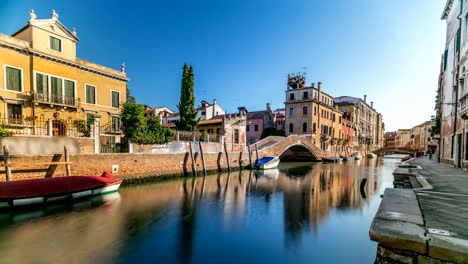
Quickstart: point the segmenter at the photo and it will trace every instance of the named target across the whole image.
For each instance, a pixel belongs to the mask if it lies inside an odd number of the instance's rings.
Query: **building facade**
[[[445,47],[439,81],[439,97],[437,109],[438,116],[441,123],[440,130],[440,146],[439,157],[442,162],[453,165],[460,168],[466,168],[468,164],[468,121],[468,81],[468,5],[467,1],[455,0],[447,0],[442,13],[441,19],[446,21],[447,26],[445,43]]]
[[[411,129],[399,129],[396,131],[395,142],[395,147],[398,148],[410,148],[411,144]]]
[[[58,20],[58,14],[53,10],[50,19],[37,19],[36,15],[33,10],[29,13],[30,19],[26,25],[11,36],[0,34],[0,75],[3,79],[0,83],[0,113],[2,117],[3,124],[12,125],[24,125],[27,120],[37,127],[39,120],[53,120],[53,135],[67,135],[67,128],[73,120],[98,120],[101,125],[105,125],[112,131],[120,131],[120,116],[122,105],[126,100],[126,84],[129,79],[126,77],[124,65],[118,70],[111,69],[104,66],[83,60],[76,57],[76,47],[79,40],[75,29],[70,30]],[[30,134],[35,135],[38,129],[31,129]]]
[[[349,96],[341,96],[334,99],[335,103],[347,119],[355,123],[355,133],[357,150],[362,151],[371,151],[383,148],[384,144],[384,124],[382,115],[375,110],[373,102],[367,103],[367,96],[364,95],[363,99]]]
[[[247,123],[246,127],[247,135],[247,141],[251,144],[259,140],[265,128],[275,128],[275,122],[274,115],[270,108],[270,104],[268,102],[266,105],[266,109],[261,111],[254,111],[250,112],[245,109],[247,116]]]
[[[300,74],[293,74],[288,76],[288,83],[286,92],[285,111],[286,109],[285,128],[286,135],[301,134],[306,135],[310,135],[314,144],[321,149],[331,151],[333,147],[337,144],[337,140],[343,138],[342,131],[342,113],[334,106],[333,97],[322,91],[322,83],[319,81],[317,89],[314,84],[308,87],[305,85],[305,77]]]

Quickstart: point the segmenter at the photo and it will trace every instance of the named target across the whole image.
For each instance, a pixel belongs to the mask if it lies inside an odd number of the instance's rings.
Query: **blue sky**
[[[306,71],[308,83],[322,81],[324,91],[334,96],[347,95],[361,97],[365,94],[383,116],[387,131],[411,127],[430,119],[433,111],[441,55],[444,49],[445,21],[439,20],[446,1],[440,0],[356,0],[250,1],[183,1],[179,0],[163,1],[60,1],[44,0],[40,1],[2,0],[0,4],[0,33],[12,34],[27,23],[29,9],[35,9],[38,18],[49,18],[52,9],[56,10],[62,23],[71,29],[75,26],[80,41],[77,46],[78,57],[119,70],[121,62],[126,62],[126,73],[132,80],[127,84],[139,103],[155,106],[167,106],[175,111],[180,95],[180,81],[183,63],[188,63],[194,66],[196,106],[203,100],[211,101],[214,97],[227,112],[234,112],[241,105],[252,111],[264,109],[267,102],[274,108],[284,107],[287,73]]]

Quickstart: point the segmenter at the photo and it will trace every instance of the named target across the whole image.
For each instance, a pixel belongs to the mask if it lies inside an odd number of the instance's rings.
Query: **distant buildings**
[[[345,146],[356,151],[372,151],[383,147],[383,139],[384,127],[382,115],[373,108],[373,102],[369,106],[366,101],[366,95],[363,99],[347,96],[343,96],[334,98],[329,94],[323,91],[321,81],[316,88],[314,84],[306,87],[305,78],[302,74],[293,74],[288,76],[285,107],[286,112],[285,117],[285,130],[287,135],[296,134],[303,134],[310,135],[315,145],[321,149],[330,151],[337,148],[333,146]]]
[[[386,132],[384,135],[384,148],[393,149],[395,148],[395,138],[397,134],[396,132]]]
[[[395,132],[389,132],[385,133],[385,148],[390,149],[402,148],[413,151],[416,153],[421,153],[426,154],[430,150],[435,153],[438,143],[432,132],[432,128],[434,123],[431,121],[427,121],[423,123],[418,125],[417,125],[410,129],[399,129]]]
[[[355,136],[357,145],[359,146],[357,150],[366,150],[370,151],[382,148],[383,147],[384,133],[384,125],[382,115],[375,110],[372,102],[368,104],[366,95],[364,95],[363,99],[349,96],[341,96],[334,99],[335,103],[342,112],[345,118],[349,120],[355,124]]]

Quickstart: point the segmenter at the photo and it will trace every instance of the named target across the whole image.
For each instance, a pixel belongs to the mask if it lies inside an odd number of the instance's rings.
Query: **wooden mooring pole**
[[[9,166],[11,162],[10,159],[9,153],[9,149],[7,145],[5,145],[4,144],[3,149],[4,154],[3,154],[5,166],[6,181],[10,181],[11,179],[11,167]]]
[[[192,148],[192,142],[189,142],[190,153],[192,165],[193,176],[196,176],[196,166],[193,153]]]
[[[257,144],[255,144],[256,154],[256,159],[260,158],[259,157],[258,152],[258,148]]]
[[[227,148],[226,142],[224,142],[224,146],[225,154],[227,162],[228,172],[230,172],[230,165],[229,156]]]
[[[71,171],[70,158],[68,148],[67,146],[64,146],[64,156],[65,160],[66,174],[67,176],[71,176]]]
[[[252,159],[251,146],[249,142],[248,147],[249,162],[250,169],[251,167],[252,169]]]
[[[200,151],[202,163],[203,174],[206,175],[206,171],[205,162],[204,154],[202,144],[200,141],[199,144]]]

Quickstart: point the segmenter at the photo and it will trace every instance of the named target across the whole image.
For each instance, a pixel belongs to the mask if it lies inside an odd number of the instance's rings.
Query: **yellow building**
[[[2,119],[2,124],[18,124],[23,125],[27,122],[31,123],[33,127],[41,126],[41,120],[49,120],[53,125],[53,135],[69,135],[70,127],[78,120],[86,120],[94,117],[102,127],[107,127],[109,131],[120,131],[120,115],[122,104],[126,99],[126,84],[128,80],[124,71],[124,64],[120,71],[108,68],[76,57],[76,45],[79,40],[75,29],[70,30],[58,20],[58,14],[53,10],[50,19],[36,19],[35,12],[31,10],[29,23],[11,36],[0,34],[0,75],[3,79],[0,83],[0,112]],[[38,129],[32,129],[29,134],[37,134]]]
[[[287,135],[295,134],[310,135],[313,142],[316,146],[324,150],[330,151],[334,150],[338,140],[343,138],[342,127],[342,114],[334,105],[333,97],[322,91],[321,82],[319,82],[317,89],[313,84],[309,87],[305,87],[305,78],[301,75],[290,75],[288,78],[288,87],[286,93],[286,100],[285,105],[286,109],[285,130]]]

